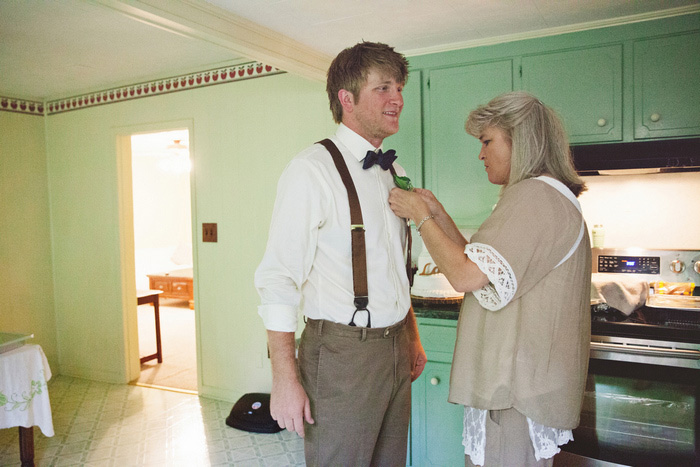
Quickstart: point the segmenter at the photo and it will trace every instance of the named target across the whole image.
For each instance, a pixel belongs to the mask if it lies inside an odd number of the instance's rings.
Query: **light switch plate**
[[[203,223],[202,226],[203,230],[202,237],[202,242],[217,242],[217,223]]]

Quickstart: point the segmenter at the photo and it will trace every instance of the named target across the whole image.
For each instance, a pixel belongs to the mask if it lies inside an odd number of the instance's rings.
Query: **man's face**
[[[404,104],[402,94],[404,83],[397,83],[395,79],[374,69],[369,72],[366,82],[360,90],[358,96],[347,93],[345,102],[341,99],[344,108],[343,123],[366,139],[376,147],[380,146],[383,139],[396,133],[399,128],[399,117]]]

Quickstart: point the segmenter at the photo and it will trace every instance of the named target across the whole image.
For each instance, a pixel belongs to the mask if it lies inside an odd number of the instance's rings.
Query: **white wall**
[[[642,175],[621,175],[585,177],[588,188],[579,198],[590,231],[595,224],[603,224],[605,231],[605,246],[622,248],[633,247],[652,249],[700,249],[700,216],[698,212],[698,200],[700,200],[700,172],[652,174]]]
[[[183,169],[178,163],[180,157],[188,158],[186,149],[182,154],[175,154],[167,149],[165,144],[148,152],[137,143],[145,139],[168,142],[164,136],[185,133],[180,139],[187,139],[187,130],[132,136],[132,167],[136,284],[138,290],[148,289],[149,285],[147,274],[163,273],[176,268],[193,267],[190,179],[190,172]]]

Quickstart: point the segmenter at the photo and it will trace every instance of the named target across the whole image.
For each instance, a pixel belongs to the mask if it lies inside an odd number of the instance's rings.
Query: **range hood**
[[[686,139],[662,140],[626,143],[615,143],[571,146],[576,171],[581,175],[633,174],[690,171],[700,171],[700,138]]]

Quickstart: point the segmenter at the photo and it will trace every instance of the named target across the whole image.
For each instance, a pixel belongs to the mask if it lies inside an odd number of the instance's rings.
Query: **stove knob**
[[[685,264],[680,260],[676,259],[676,260],[671,261],[669,270],[674,273],[678,274],[682,273],[685,269]]]
[[[700,261],[696,261],[694,264],[694,271],[698,274],[700,274]]]

